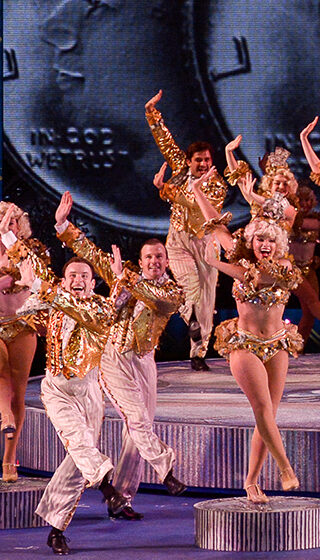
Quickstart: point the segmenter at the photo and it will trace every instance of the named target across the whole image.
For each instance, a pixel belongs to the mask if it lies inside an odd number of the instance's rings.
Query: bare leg
[[[16,463],[16,451],[19,438],[23,424],[25,413],[25,397],[26,387],[36,347],[36,335],[32,333],[21,333],[10,342],[7,346],[9,371],[10,371],[9,389],[6,389],[6,395],[12,394],[9,401],[15,420],[16,430],[11,440],[6,435],[3,463]],[[7,381],[2,384],[6,386]],[[8,376],[4,377],[7,380]]]
[[[230,353],[230,365],[232,373],[237,382],[248,398],[253,410],[257,424],[257,429],[254,435],[253,447],[251,451],[249,471],[246,483],[256,483],[258,475],[261,469],[265,456],[266,451],[264,445],[269,449],[276,461],[281,472],[291,468],[283,444],[280,433],[275,421],[275,409],[278,405],[282,395],[288,364],[288,357],[285,351],[280,352],[269,362],[268,369],[256,355],[243,350],[238,350]],[[268,383],[271,383],[271,391]]]
[[[265,364],[266,370],[267,370],[269,390],[273,408],[273,413],[275,417],[284,389],[288,364],[288,354],[285,352],[280,352]],[[262,467],[268,452],[268,449],[260,435],[260,434],[256,426],[251,443],[251,449],[249,461],[249,468],[247,477],[245,483],[245,487],[251,484],[257,484]]]

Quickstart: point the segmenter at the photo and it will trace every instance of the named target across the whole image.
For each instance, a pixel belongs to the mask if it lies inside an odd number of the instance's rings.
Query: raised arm
[[[314,120],[310,123],[301,131],[300,136],[302,147],[307,160],[313,173],[318,174],[320,173],[320,160],[314,151],[309,141],[309,135],[314,129],[317,124],[318,120],[318,116],[316,116]]]
[[[232,172],[236,170],[238,166],[238,162],[235,157],[233,152],[238,148],[242,140],[242,135],[240,134],[233,140],[226,145],[225,150],[226,159],[230,172]]]
[[[157,104],[162,97],[162,90],[158,90],[160,91],[145,104],[146,114],[146,118],[152,134],[159,149],[165,159],[173,171],[178,171],[187,165],[186,160],[186,156],[176,143],[167,127],[165,125],[161,114],[156,107]]]

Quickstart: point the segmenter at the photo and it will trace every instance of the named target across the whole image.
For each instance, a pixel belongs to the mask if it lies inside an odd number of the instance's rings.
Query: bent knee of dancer
[[[141,416],[135,417],[130,415],[125,417],[125,422],[130,436],[134,439],[141,433],[149,433],[153,432],[153,427],[151,421],[147,417]]]

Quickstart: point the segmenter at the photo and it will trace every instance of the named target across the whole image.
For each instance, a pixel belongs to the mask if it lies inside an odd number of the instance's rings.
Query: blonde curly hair
[[[276,249],[274,257],[278,259],[285,256],[289,249],[287,232],[274,222],[259,218],[255,218],[245,227],[244,232],[245,244],[248,249],[252,249],[252,245],[253,237],[256,236],[270,237],[275,239],[276,245]]]
[[[13,218],[17,219],[18,227],[18,232],[17,237],[20,239],[27,239],[31,237],[32,233],[29,218],[27,213],[22,210],[22,209],[15,205],[14,211],[12,215]],[[0,221],[4,217],[11,203],[3,201],[0,201]]]
[[[293,196],[296,192],[298,187],[298,183],[294,175],[288,168],[283,167],[274,168],[269,174],[263,174],[258,190],[259,194],[267,194],[272,192],[272,184],[275,176],[278,175],[284,176],[287,179],[289,188],[289,194]]]

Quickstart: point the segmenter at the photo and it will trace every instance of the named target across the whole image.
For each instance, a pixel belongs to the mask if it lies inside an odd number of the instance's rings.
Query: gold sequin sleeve
[[[115,277],[111,269],[109,261],[110,254],[105,252],[98,248],[97,248],[95,244],[87,238],[85,236],[82,231],[73,225],[74,224],[69,223],[67,229],[62,234],[58,234],[57,237],[78,256],[85,259],[92,264],[96,273],[110,286],[114,283]]]
[[[166,315],[171,314],[176,312],[184,300],[183,293],[176,283],[169,279],[168,281],[161,285],[149,280],[141,279],[138,274],[126,268],[120,282],[123,286],[130,291],[135,298],[144,302],[147,307],[160,314]]]
[[[186,155],[179,147],[174,140],[170,132],[164,123],[161,113],[155,108],[150,112],[146,112],[146,118],[152,134],[157,145],[161,153],[174,172],[179,172],[182,168],[186,167]]]
[[[49,255],[45,254],[45,260],[43,257],[43,253],[37,254],[36,251],[37,245],[31,244],[26,241],[18,239],[14,244],[8,251],[8,256],[10,260],[16,265],[17,265],[22,261],[27,258],[29,258],[32,264],[36,276],[45,281],[49,282],[53,284],[57,283],[58,279],[55,275],[51,268],[47,264]]]
[[[248,163],[245,162],[239,159],[237,168],[233,171],[231,172],[228,166],[224,171],[224,175],[229,183],[233,186],[237,185],[238,180],[245,177],[248,172],[250,172],[250,168],[248,164]]]
[[[310,177],[311,180],[318,186],[320,186],[320,169],[319,172],[315,173],[316,172],[311,172]]]
[[[202,225],[202,229],[204,230],[206,234],[214,232],[217,228],[217,227],[224,226],[228,226],[230,222],[232,219],[232,213],[228,211],[218,217],[214,217],[207,221]]]
[[[295,290],[302,281],[302,274],[300,270],[297,266],[293,265],[291,269],[277,262],[270,259],[263,259],[256,264],[260,272],[264,272],[270,276],[278,286],[288,290]]]
[[[159,190],[159,194],[162,199],[167,202],[174,203],[178,203],[184,206],[191,207],[193,202],[187,200],[181,191],[181,188],[174,184],[170,183],[165,183],[161,189]]]

